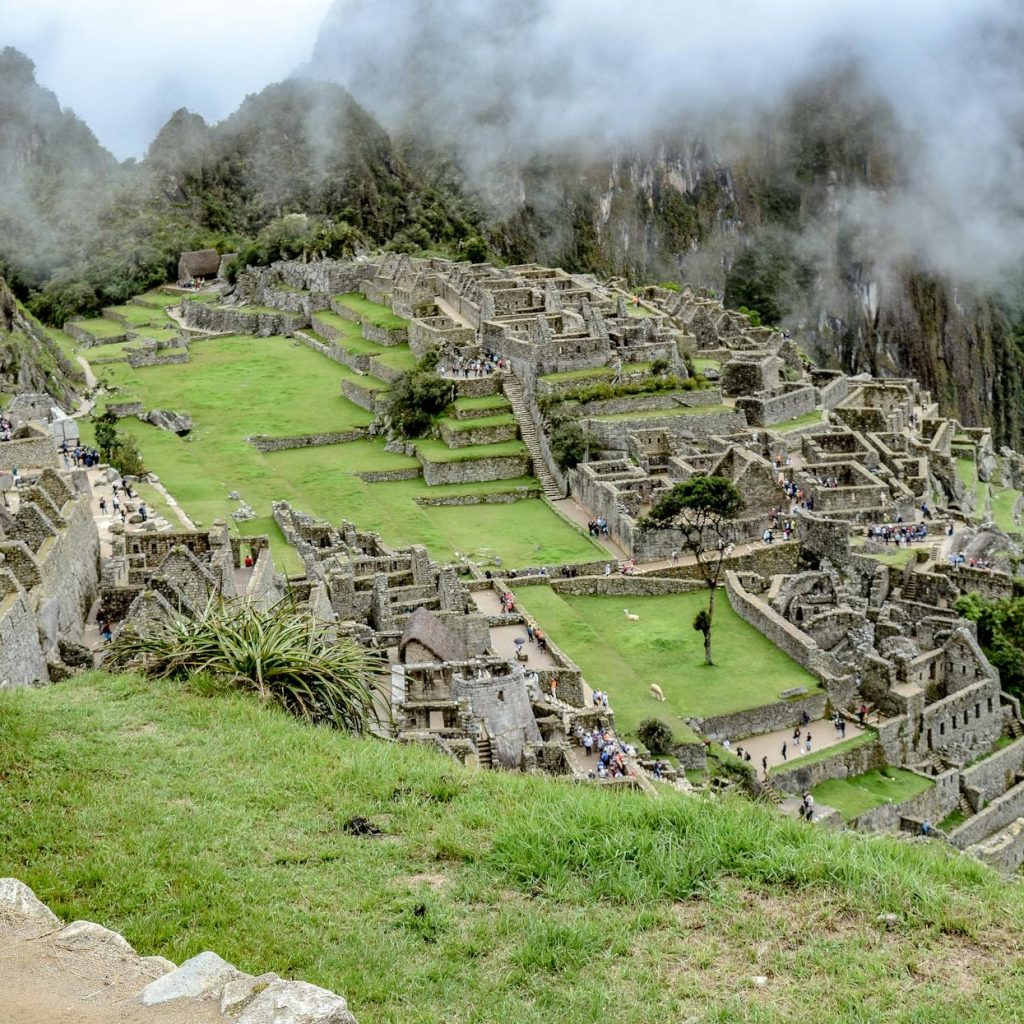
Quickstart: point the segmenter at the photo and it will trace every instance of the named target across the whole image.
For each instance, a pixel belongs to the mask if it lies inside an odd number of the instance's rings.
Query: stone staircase
[[[544,460],[537,431],[532,418],[527,408],[522,383],[511,373],[504,373],[502,381],[502,388],[512,407],[513,412],[519,427],[521,437],[531,457],[534,474],[541,484],[545,496],[550,500],[559,500],[565,497],[547,466]]]
[[[491,739],[488,733],[482,731],[478,736],[476,742],[477,756],[478,766],[482,769],[493,769],[493,752]]]
[[[958,810],[967,817],[974,815],[975,811],[968,800],[965,794],[961,791],[957,807]]]

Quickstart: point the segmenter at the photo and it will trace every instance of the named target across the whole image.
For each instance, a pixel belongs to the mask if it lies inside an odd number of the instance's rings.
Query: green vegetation
[[[877,739],[877,733],[872,729],[866,729],[857,735],[829,747],[820,749],[798,758],[792,758],[781,764],[770,767],[770,773],[787,771],[794,767],[804,767],[873,742]]]
[[[575,467],[585,458],[588,446],[586,434],[580,424],[573,419],[556,425],[551,429],[549,442],[551,453],[559,467],[564,471]]]
[[[775,424],[767,429],[780,433],[786,433],[810,426],[822,424],[823,422],[822,412],[819,409],[812,412]]]
[[[516,421],[515,416],[509,412],[500,414],[472,419],[458,419],[442,417],[437,423],[452,431],[459,432],[490,427],[514,425]]]
[[[666,409],[641,410],[625,413],[590,416],[587,418],[602,422],[649,419],[663,417],[711,415],[718,413],[733,411],[732,407],[724,404],[716,404],[712,405],[688,406],[677,406]]]
[[[474,773],[422,747],[384,744],[306,725],[241,695],[200,696],[173,684],[91,674],[53,687],[0,694],[0,874],[21,878],[65,920],[93,919],[121,932],[141,952],[183,960],[209,948],[253,974],[272,970],[342,992],[360,1021],[462,1024],[513,1018],[525,1024],[605,1021],[611,1006],[619,1024],[690,1020],[779,1024],[814,1020],[944,1024],[1010,1024],[1024,1001],[1024,975],[1008,967],[1024,923],[1024,897],[992,872],[936,843],[914,844],[810,828],[738,799],[691,798],[664,789],[660,799],[496,772]],[[358,838],[344,828],[357,815],[374,822],[386,839]],[[900,926],[887,932],[875,920],[880,912],[897,914]],[[749,984],[755,973],[769,977],[766,991]]]
[[[348,293],[333,297],[335,301],[356,313],[365,322],[383,329],[400,329],[409,327],[409,322],[393,313],[388,307],[369,301],[361,293]]]
[[[145,472],[143,461],[134,438],[129,434],[121,434],[118,430],[118,420],[113,414],[106,412],[93,419],[94,438],[102,460],[108,463],[123,476],[139,476]]]
[[[650,753],[657,755],[670,754],[673,748],[674,738],[671,726],[658,718],[647,718],[640,722],[637,728],[637,737]]]
[[[362,735],[378,718],[374,694],[384,677],[383,663],[352,637],[337,634],[309,613],[286,601],[265,610],[251,603],[210,603],[196,618],[180,615],[149,622],[143,632],[129,626],[118,632],[106,655],[111,669],[137,668],[149,678],[186,683],[202,677],[202,687],[253,693],[264,703],[274,703],[311,723],[324,723]]]
[[[970,593],[958,599],[954,605],[956,611],[977,624],[979,642],[992,665],[999,670],[1003,689],[1019,697],[1024,696],[1024,595],[1006,599],[987,599],[976,593]]]
[[[538,403],[541,410],[545,411],[564,402],[578,402],[582,404],[628,396],[658,393],[683,393],[694,390],[698,390],[706,384],[702,378],[690,377],[685,378],[667,374],[650,376],[640,381],[629,381],[618,384],[612,384],[607,381],[601,381],[567,390],[540,396]],[[585,407],[580,413],[586,414]]]
[[[611,367],[603,366],[594,368],[560,372],[544,375],[538,378],[542,381],[553,383],[591,378],[606,378],[615,376],[615,372]],[[651,369],[651,362],[643,362],[632,364],[626,364],[621,368],[624,374],[632,372],[645,372]]]
[[[173,322],[167,315],[163,309],[155,309],[133,304],[108,307],[109,313],[121,318],[135,327],[152,326],[173,326]]]
[[[707,604],[704,590],[676,595],[653,597],[580,597],[557,594],[548,587],[534,586],[517,591],[518,602],[577,664],[592,687],[608,691],[620,731],[634,734],[641,720],[656,710],[672,727],[678,740],[694,741],[696,736],[683,719],[736,712],[776,701],[783,690],[805,685],[809,692],[819,692],[816,680],[734,612],[727,599],[718,601],[715,618],[716,665],[705,666],[702,639],[690,628],[695,615]],[[652,682],[662,687],[666,703],[655,705],[648,690]],[[624,608],[640,616],[638,623],[625,620]]]
[[[127,329],[123,324],[113,320],[104,318],[93,318],[79,321],[74,325],[97,339],[103,339],[125,335]]]
[[[833,807],[848,821],[867,811],[884,804],[900,803],[931,788],[934,784],[931,780],[900,768],[887,768],[870,770],[863,774],[845,779],[836,779],[823,782],[814,787],[812,792],[816,800]]]
[[[517,440],[481,445],[471,445],[455,449],[448,448],[442,441],[431,439],[423,439],[416,442],[417,453],[426,461],[437,463],[472,461],[496,457],[528,457],[528,452],[524,444]]]
[[[452,386],[438,377],[430,366],[423,365],[407,370],[391,389],[388,399],[387,413],[390,426],[406,438],[420,438],[430,427],[435,417],[445,409],[452,399]]]
[[[731,481],[723,477],[698,475],[673,486],[640,522],[641,529],[680,531],[684,549],[693,555],[701,578],[707,587],[707,607],[696,614],[691,626],[703,635],[706,665],[712,666],[712,636],[716,589],[721,575],[728,541],[727,528],[729,523],[739,517],[745,509],[745,501]]]
[[[510,408],[510,404],[505,396],[500,394],[487,396],[458,398],[451,406],[455,409],[461,411],[470,411],[481,412],[487,410],[505,410]]]

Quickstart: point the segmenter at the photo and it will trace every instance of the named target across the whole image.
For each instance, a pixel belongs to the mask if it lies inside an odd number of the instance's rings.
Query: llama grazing
[[[665,697],[662,690],[658,684],[652,683],[650,686],[650,693],[653,698],[659,701],[664,702],[666,698]]]
[[[631,614],[628,609],[624,609],[624,613],[627,620],[635,622],[640,620],[639,615]]]

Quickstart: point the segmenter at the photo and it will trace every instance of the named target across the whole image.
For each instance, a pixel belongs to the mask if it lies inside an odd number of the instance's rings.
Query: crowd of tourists
[[[606,520],[601,515],[595,519],[588,522],[588,533],[593,537],[609,537],[609,528]]]
[[[796,514],[799,509],[804,509],[808,511],[814,511],[814,500],[813,496],[808,494],[792,480],[787,480],[780,475],[780,484],[791,503],[791,510],[792,514]]]
[[[453,356],[447,369],[445,365],[439,364],[438,371],[441,376],[449,375],[454,377],[463,379],[487,376],[499,369],[505,369],[508,365],[506,360],[491,350],[485,349],[481,357],[468,358],[459,353]]]
[[[11,441],[13,434],[13,423],[5,416],[0,416],[0,440],[5,441]]]
[[[67,442],[63,442],[59,450],[62,457],[65,469],[69,469],[73,466],[77,468],[90,468],[100,463],[100,454],[97,449],[84,446],[80,444],[70,446]]]
[[[915,524],[886,524],[867,527],[866,534],[867,538],[888,545],[893,544],[899,547],[908,546],[913,543],[925,541],[929,536],[927,527],[925,523]]]
[[[626,761],[636,757],[636,749],[617,738],[612,730],[596,728],[590,730],[578,725],[576,735],[586,758],[597,756],[596,766],[588,770],[588,779],[616,779],[632,776],[636,774]]]

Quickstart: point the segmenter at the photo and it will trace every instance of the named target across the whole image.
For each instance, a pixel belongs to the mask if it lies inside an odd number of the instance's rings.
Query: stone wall
[[[347,399],[362,408],[374,414],[382,411],[387,400],[385,390],[363,386],[354,381],[343,379],[341,383],[341,394]]]
[[[840,668],[832,656],[820,650],[811,638],[779,615],[766,603],[743,588],[735,572],[727,570],[725,584],[733,608],[741,618],[756,629],[818,679],[841,675]]]
[[[0,690],[30,685],[49,681],[49,675],[39,638],[37,623],[27,594],[19,590],[10,574],[0,573],[0,593],[9,588],[10,592],[0,597]]]
[[[453,429],[443,422],[441,426],[441,437],[450,448],[457,448],[516,440],[518,436],[518,427],[516,423],[511,423],[489,426],[474,427],[467,429]]]
[[[110,344],[122,343],[128,340],[127,332],[98,338],[80,326],[81,321],[70,320],[64,323],[63,330],[83,347],[93,347]]]
[[[935,784],[922,792],[901,802],[885,804],[869,810],[856,817],[851,823],[859,832],[898,831],[904,818],[919,822],[928,821],[935,825],[944,820],[958,805],[960,795],[959,772],[955,769],[951,769],[937,776],[927,778]]]
[[[822,407],[830,410],[848,397],[849,391],[849,378],[844,375],[820,387],[819,398]]]
[[[555,593],[577,596],[619,596],[626,597],[657,596],[698,591],[706,589],[702,581],[690,579],[671,579],[648,575],[627,576],[615,573],[608,576],[603,575],[574,577],[566,579],[552,578],[551,587]],[[629,623],[625,623],[623,628],[628,628]]]
[[[769,704],[729,714],[713,716],[691,720],[691,725],[705,736],[715,740],[729,739],[733,741],[778,730],[791,728],[800,722],[805,710],[814,721],[825,716],[828,697],[824,692],[774,702]]]
[[[976,810],[1000,796],[1017,783],[1017,776],[1024,771],[1024,737],[1003,748],[963,771],[963,786],[966,794]]]
[[[443,507],[480,505],[481,504],[509,504],[528,499],[541,498],[543,494],[542,490],[538,485],[533,487],[518,487],[514,490],[502,492],[491,492],[477,495],[473,494],[453,495],[433,497],[432,496],[416,497],[414,500],[417,505]],[[419,471],[414,471],[415,475],[419,475]]]
[[[590,436],[592,447],[613,450],[627,450],[627,434],[634,429],[662,430],[676,438],[687,436],[701,439],[736,433],[746,428],[746,420],[742,413],[734,410],[694,413],[689,415],[643,416],[633,419],[604,421],[595,419],[584,419],[584,425]]]
[[[462,461],[430,462],[420,458],[423,469],[423,476],[428,485],[463,483],[517,478],[530,475],[530,457],[525,454],[521,456],[504,456]]]
[[[29,426],[20,429],[29,435],[8,441],[0,441],[0,470],[7,471],[17,467],[21,470],[29,468],[57,468],[60,461],[55,440],[48,431]]]
[[[319,434],[303,435],[288,437],[273,437],[265,435],[256,435],[246,438],[247,442],[260,451],[265,453],[289,449],[333,445],[363,439],[368,436],[368,431],[364,428],[340,432],[328,432]]]
[[[309,316],[285,312],[273,313],[249,311],[242,307],[227,307],[187,300],[182,302],[182,314],[186,327],[222,333],[253,335],[260,337],[291,334],[298,329],[309,326]]]
[[[921,737],[917,747],[922,754],[932,750],[943,752],[954,761],[968,761],[989,752],[1002,733],[1003,725],[998,681],[984,680],[924,707],[921,723]]]
[[[736,399],[735,408],[743,411],[749,425],[765,427],[786,421],[813,412],[817,404],[817,396],[814,388],[807,385],[794,385],[774,392],[743,396]]]
[[[1002,795],[996,798],[977,814],[949,833],[948,838],[953,845],[962,850],[977,843],[1020,818],[1024,817],[1024,782],[1020,782]]]
[[[862,774],[870,770],[885,767],[887,763],[884,751],[879,743],[872,739],[862,745],[849,749],[841,750],[830,756],[802,765],[796,762],[791,766],[771,771],[771,778],[778,788],[790,793],[799,793],[829,779],[844,779]]]

